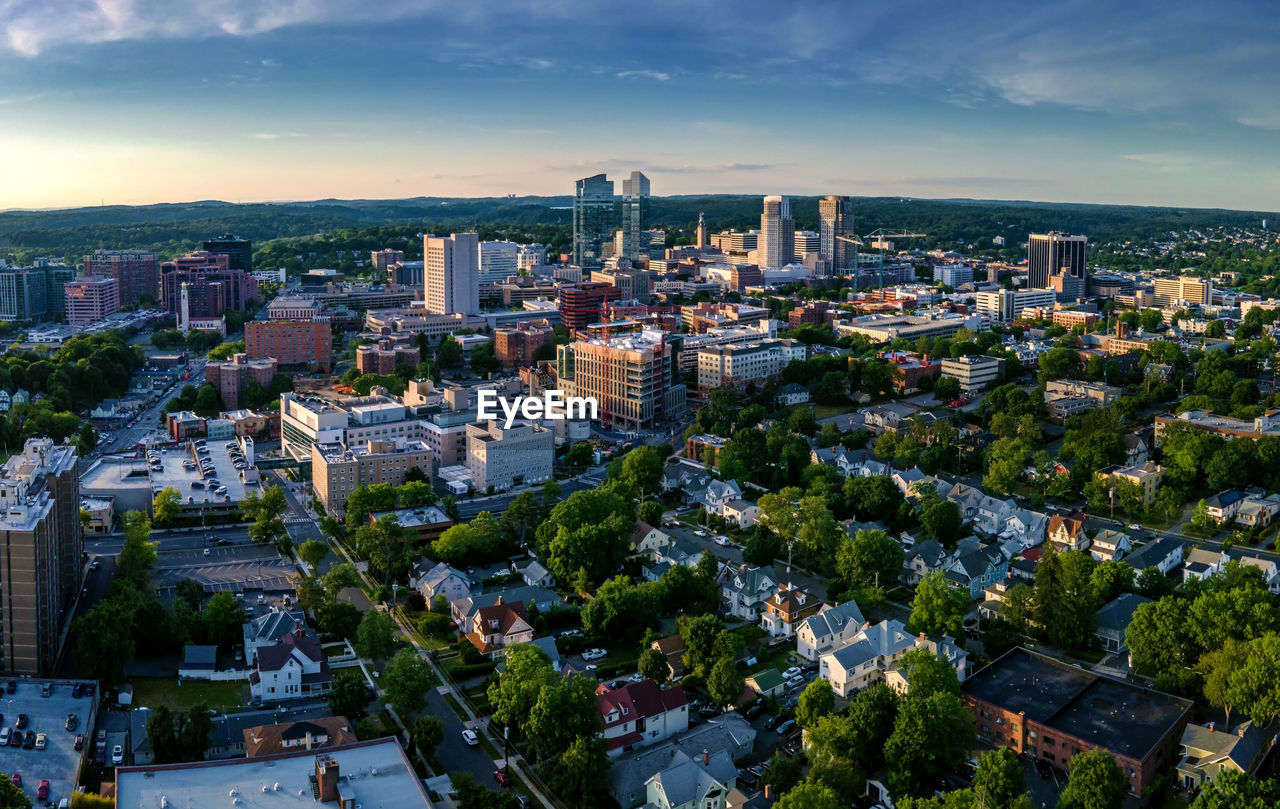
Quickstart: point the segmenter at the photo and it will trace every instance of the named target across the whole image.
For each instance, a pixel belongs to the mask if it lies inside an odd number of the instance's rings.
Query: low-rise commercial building
[[[1059,419],[1091,409],[1106,407],[1116,402],[1122,392],[1120,388],[1098,383],[1076,380],[1063,379],[1048,382],[1045,386],[1044,399],[1050,416]]]
[[[990,384],[998,380],[1001,369],[1001,359],[979,355],[965,355],[957,358],[944,358],[941,363],[941,376],[957,379],[963,392],[967,397],[983,390]]]

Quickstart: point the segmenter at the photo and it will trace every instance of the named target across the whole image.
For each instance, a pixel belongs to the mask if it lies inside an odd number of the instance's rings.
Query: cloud
[[[257,132],[253,133],[244,133],[245,137],[261,140],[271,140],[308,137],[307,133],[291,132]]]
[[[641,70],[630,70],[618,72],[614,75],[619,78],[641,77],[648,78],[663,82],[668,81],[671,77],[669,73],[643,69]]]

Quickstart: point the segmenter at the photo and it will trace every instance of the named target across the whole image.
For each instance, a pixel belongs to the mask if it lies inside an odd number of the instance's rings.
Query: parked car
[[[95,559],[89,565],[89,571],[95,571],[99,569],[100,565],[99,560]]]
[[[33,730],[28,729],[25,733],[22,744],[22,749],[33,749],[36,741],[36,736]]]
[[[750,721],[758,718],[767,710],[767,706],[762,702],[758,702],[750,707],[744,712],[744,717]]]
[[[75,751],[79,751],[83,750],[85,738],[83,734],[77,734],[74,739],[73,748]]]
[[[15,730],[9,738],[9,746],[16,747],[21,747],[23,740],[23,733]]]
[[[48,799],[50,791],[50,783],[48,779],[41,779],[38,785],[37,792],[37,799],[43,801]]]
[[[608,654],[606,650],[595,648],[585,650],[582,654],[583,659],[589,661],[593,661],[604,658]]]
[[[100,767],[105,766],[105,745],[101,745],[96,749],[93,761],[94,765]]]
[[[780,736],[784,736],[796,727],[796,722],[793,720],[786,720],[776,728],[776,734]]]
[[[47,746],[47,738],[44,732],[37,734],[34,745],[36,750],[44,750]]]
[[[738,781],[740,784],[744,784],[749,787],[754,787],[758,781],[757,777],[748,770],[744,769],[739,769],[737,773]]]
[[[13,773],[10,777],[12,783],[20,788],[22,787],[22,776],[18,773]]]
[[[107,735],[105,728],[99,728],[96,733],[95,739],[96,743],[101,744],[105,744],[106,739]]]
[[[477,746],[479,743],[478,737],[475,731],[471,729],[465,729],[461,734],[464,741],[468,746]]]
[[[53,685],[50,683],[45,683],[42,687],[41,692],[41,696],[46,698],[51,696],[53,692]]]
[[[800,674],[801,672],[801,667],[793,665],[784,671],[782,675],[784,679],[790,679]]]
[[[1043,779],[1048,779],[1051,775],[1051,766],[1045,761],[1041,759],[1037,759],[1035,762],[1035,768],[1038,775]]]
[[[112,748],[111,760],[113,765],[119,765],[123,763],[124,757],[122,745],[117,744]]]
[[[725,536],[721,535],[717,535],[714,539],[714,542],[718,545],[724,547],[728,547],[732,546],[732,542]]]
[[[494,770],[493,776],[495,780],[501,787],[506,788],[510,787],[511,783],[511,779],[505,770]]]
[[[82,683],[77,683],[73,686],[72,693],[72,697],[78,699],[83,695],[84,687]]]
[[[65,723],[65,729],[69,732],[75,731],[78,726],[78,717],[73,713],[67,715]]]
[[[766,721],[764,726],[766,730],[775,730],[783,721],[783,717],[780,715],[773,715]]]
[[[11,734],[11,730],[7,726],[0,729],[0,746],[8,746]]]
[[[17,717],[15,724],[15,728],[21,730],[27,728],[28,724],[28,716],[24,713],[20,713]]]
[[[805,683],[805,679],[802,675],[798,674],[797,675],[787,679],[786,684],[786,688],[789,690],[794,690],[799,688]]]

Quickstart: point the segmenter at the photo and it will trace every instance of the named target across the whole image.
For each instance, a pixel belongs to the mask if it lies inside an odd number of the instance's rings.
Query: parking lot
[[[273,544],[238,544],[214,545],[204,548],[191,548],[160,552],[154,576],[162,598],[171,598],[174,585],[182,579],[192,579],[203,585],[207,593],[222,591],[242,592],[246,590],[290,591],[294,588],[288,577],[296,572],[294,564],[278,555]]]
[[[214,439],[206,444],[207,452],[197,455],[191,443],[183,443],[176,447],[156,447],[152,451],[157,452],[162,468],[158,471],[152,467],[150,474],[153,488],[157,491],[170,486],[179,492],[183,504],[198,504],[204,502],[241,502],[245,495],[245,486],[240,473],[227,453],[226,440]],[[213,465],[215,473],[211,478],[203,477],[196,463],[200,458],[207,458]],[[215,480],[226,489],[225,495],[215,495],[216,487],[207,486],[207,480]],[[184,461],[190,462],[194,468],[189,469],[184,466]]]
[[[15,693],[0,692],[0,708],[3,712],[3,726],[13,732],[20,713],[27,717],[26,731],[46,735],[47,745],[44,750],[7,745],[0,748],[0,772],[21,775],[23,789],[35,806],[39,781],[46,778],[50,783],[49,800],[54,806],[60,798],[70,798],[80,771],[82,756],[92,754],[93,724],[98,696],[73,698],[73,681],[45,681],[17,679]],[[75,732],[64,729],[69,714],[76,714],[78,722]],[[76,734],[85,734],[85,745],[82,751],[73,750]],[[45,682],[53,683],[51,696],[42,697],[41,690]],[[8,684],[11,680],[0,680],[0,684]]]

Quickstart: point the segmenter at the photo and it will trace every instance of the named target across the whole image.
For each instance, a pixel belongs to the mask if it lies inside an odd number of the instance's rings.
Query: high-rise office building
[[[424,299],[427,312],[433,314],[479,314],[479,242],[477,233],[462,233],[444,237],[428,236],[424,238]]]
[[[626,429],[641,429],[654,426],[666,420],[683,416],[686,408],[686,388],[680,366],[680,350],[683,344],[683,337],[652,331],[644,331],[608,339],[592,339],[558,347],[557,365],[562,389],[571,388],[574,395],[594,398],[598,405],[599,422],[607,426]]]
[[[1212,302],[1214,287],[1212,280],[1186,276],[1181,276],[1174,278],[1159,278],[1154,281],[1154,301],[1157,306],[1166,307],[1179,306],[1184,302],[1197,305],[1208,305]]]
[[[764,268],[779,268],[793,262],[795,254],[795,236],[794,223],[791,217],[790,200],[788,196],[771,195],[764,197],[761,224],[757,247],[759,265]]]
[[[109,276],[115,278],[119,287],[121,305],[136,304],[141,296],[159,299],[159,262],[156,254],[146,252],[100,251],[84,257],[83,274],[87,276]]]
[[[481,241],[479,245],[479,284],[495,284],[504,281],[507,277],[519,274],[519,263],[520,245],[509,241]]]
[[[543,244],[536,244],[518,245],[517,270],[530,271],[535,267],[547,265],[547,249]]]
[[[1066,235],[1059,232],[1051,232],[1047,234],[1030,234],[1028,245],[1028,288],[1045,289],[1051,287],[1051,278],[1055,276],[1068,276],[1080,280],[1082,286],[1087,280],[1086,257],[1087,237]]]
[[[580,266],[599,266],[603,263],[605,246],[611,239],[618,223],[614,197],[614,184],[603,174],[591,176],[576,181],[573,209],[573,262]]]
[[[65,319],[68,325],[79,327],[90,325],[120,310],[121,306],[118,283],[115,278],[107,276],[83,276],[64,285],[65,307]]]
[[[820,237],[818,233],[813,231],[795,231],[794,238],[794,260],[802,263],[809,254],[818,254],[820,250]]]
[[[230,234],[226,234],[215,239],[204,241],[203,246],[204,250],[211,253],[228,255],[230,269],[248,272],[252,271],[252,242]]]
[[[82,545],[77,451],[73,447],[56,445],[48,438],[28,438],[21,453],[10,458],[0,470],[0,540],[4,545],[0,558],[0,591],[5,596],[0,603],[0,666],[6,673],[39,676],[51,674],[58,659],[61,618],[65,608],[78,592]]]
[[[648,211],[650,191],[650,180],[640,171],[632,171],[630,176],[622,181],[622,256],[634,262],[647,255],[648,244],[644,234]]]
[[[820,257],[836,271],[850,268],[853,246],[840,240],[839,237],[851,237],[853,224],[852,204],[849,198],[845,196],[828,195],[819,202],[819,232],[820,238],[819,251]]]

